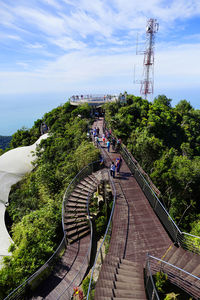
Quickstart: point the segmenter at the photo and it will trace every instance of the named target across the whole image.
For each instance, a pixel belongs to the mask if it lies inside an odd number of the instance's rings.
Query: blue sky
[[[161,93],[173,99],[173,106],[181,99],[186,99],[196,108],[200,108],[200,13],[200,0],[143,0],[137,1],[127,0],[0,0],[0,135],[10,135],[23,126],[30,128],[35,120],[42,117],[44,113],[65,102],[69,96],[74,94],[103,93],[119,93],[125,91],[136,95],[140,95],[140,84],[134,84],[134,64],[136,81],[142,80],[143,62],[143,57],[136,54],[136,42],[138,34],[141,51],[144,47],[146,22],[148,18],[155,18],[159,23],[159,30],[156,35],[155,52],[154,83],[154,97]]]

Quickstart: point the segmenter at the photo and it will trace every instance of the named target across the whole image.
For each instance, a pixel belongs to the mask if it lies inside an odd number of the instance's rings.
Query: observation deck
[[[108,102],[114,102],[121,101],[125,100],[125,96],[109,95],[74,95],[69,98],[70,102],[71,105],[75,105],[77,106],[82,104],[87,103],[92,106],[99,107]]]

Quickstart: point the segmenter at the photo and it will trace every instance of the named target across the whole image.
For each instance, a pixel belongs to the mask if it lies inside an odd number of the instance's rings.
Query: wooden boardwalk
[[[113,217],[112,234],[108,254],[102,266],[95,290],[95,300],[127,299],[128,300],[147,300],[144,285],[144,270],[147,254],[148,253],[159,258],[163,257],[173,243],[156,215],[143,192],[124,161],[122,163],[119,174],[115,174],[114,184],[115,183],[117,198]],[[103,148],[102,154],[105,159],[106,166],[110,167],[112,161],[115,162],[119,154],[112,150],[112,145],[109,153],[101,140],[101,145]],[[103,123],[103,119],[98,119],[93,126],[100,128],[100,136],[102,135]]]
[[[146,255],[148,253],[159,258],[163,256],[172,243],[170,238],[156,215],[136,180],[131,173],[128,167],[123,160],[120,171],[120,174],[116,174],[116,178],[114,180],[116,186],[117,198],[113,221],[113,225],[112,234],[109,252],[116,256],[127,259],[131,261],[145,263]],[[106,146],[102,145],[110,158],[110,162],[115,161],[119,154],[113,151],[111,146],[109,154],[107,151]],[[103,123],[103,119],[99,119],[93,125],[100,128],[100,136],[102,133]]]

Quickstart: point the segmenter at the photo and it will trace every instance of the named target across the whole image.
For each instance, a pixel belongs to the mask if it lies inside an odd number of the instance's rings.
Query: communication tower
[[[146,29],[146,47],[144,51],[143,52],[144,56],[143,67],[143,80],[141,80],[141,86],[140,93],[145,96],[144,97],[146,100],[148,94],[153,94],[154,86],[154,51],[155,39],[155,35],[158,31],[159,25],[156,19],[148,19]]]

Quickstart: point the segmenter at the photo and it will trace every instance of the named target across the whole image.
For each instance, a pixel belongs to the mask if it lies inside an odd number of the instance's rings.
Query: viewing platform
[[[69,98],[71,106],[72,105],[77,105],[75,106],[82,104],[87,103],[92,106],[99,107],[108,102],[124,101],[125,100],[125,96],[109,95],[74,95]]]

